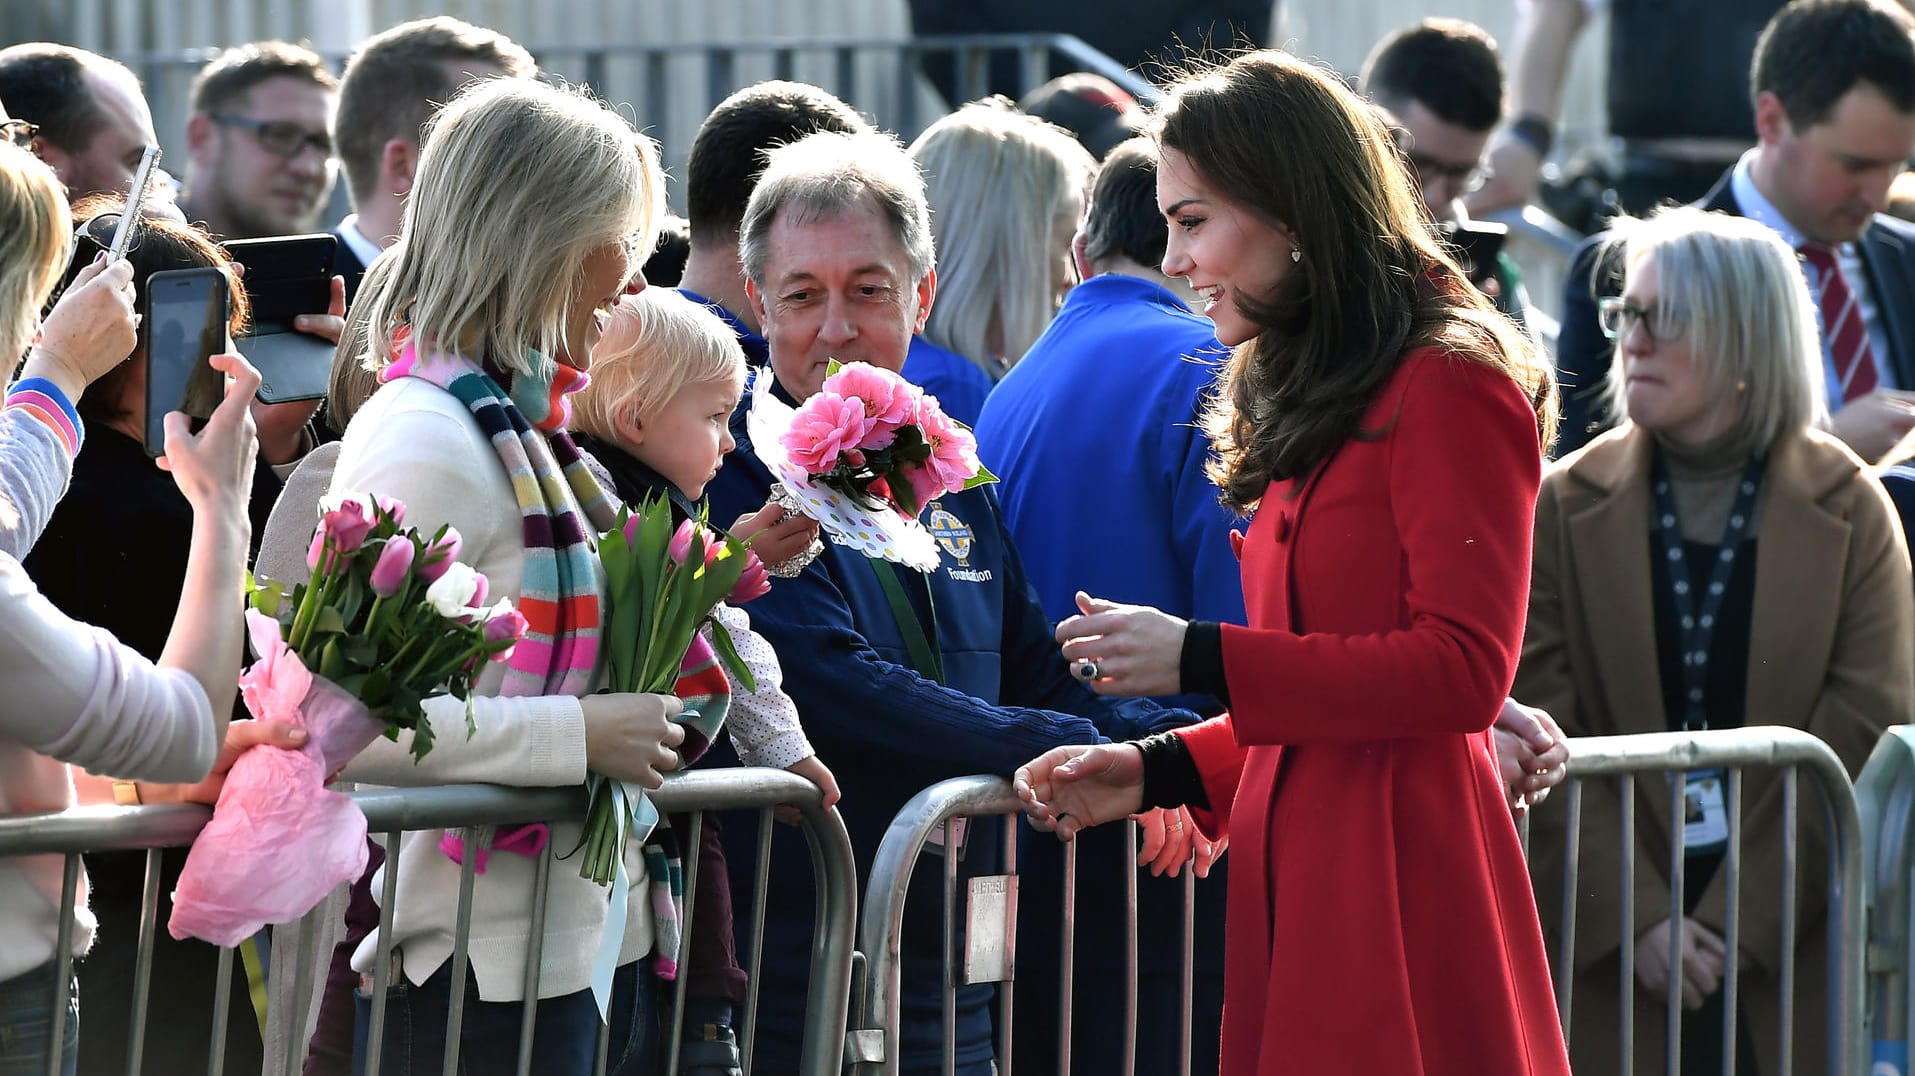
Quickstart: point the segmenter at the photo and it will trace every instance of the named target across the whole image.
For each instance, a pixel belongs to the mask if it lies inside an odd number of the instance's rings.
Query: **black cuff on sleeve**
[[[1171,808],[1187,805],[1208,810],[1210,805],[1199,771],[1182,738],[1169,731],[1133,742],[1142,754],[1143,766],[1142,807],[1146,810],[1161,807]]]
[[[1230,704],[1225,673],[1220,622],[1192,621],[1188,623],[1180,657],[1180,675],[1182,692],[1193,694],[1208,694],[1228,708]]]

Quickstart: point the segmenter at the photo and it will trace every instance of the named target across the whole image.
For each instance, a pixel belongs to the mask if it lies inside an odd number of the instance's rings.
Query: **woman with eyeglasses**
[[[1743,218],[1673,207],[1644,220],[1620,220],[1612,248],[1624,264],[1624,293],[1601,304],[1601,327],[1617,344],[1607,387],[1625,423],[1553,465],[1539,495],[1530,611],[1514,696],[1549,710],[1571,736],[1778,725],[1803,729],[1827,742],[1854,775],[1885,727],[1915,718],[1915,610],[1907,549],[1885,492],[1848,448],[1819,428],[1826,418],[1815,306],[1794,252],[1769,228]],[[1684,818],[1671,818],[1671,789],[1660,779],[1635,783],[1634,894],[1622,894],[1619,789],[1603,780],[1584,784],[1574,956],[1556,974],[1573,976],[1572,1060],[1579,1073],[1617,1070],[1623,956],[1633,957],[1636,1071],[1662,1072],[1669,998],[1680,1005],[1682,1072],[1722,1072],[1726,1017],[1734,1015],[1735,1072],[1780,1071],[1784,782],[1778,770],[1749,770],[1741,788],[1739,954],[1730,954],[1724,937],[1734,893],[1724,870],[1730,802],[1721,770],[1686,774]],[[1825,853],[1821,812],[1805,804],[1798,833],[1794,1065],[1802,1072],[1824,1069]],[[1565,810],[1554,801],[1534,813],[1538,904],[1552,937],[1559,925]],[[1683,915],[1672,918],[1670,860],[1677,833],[1683,838]],[[1722,987],[1732,959],[1739,969],[1738,1006],[1729,1013]],[[1625,898],[1634,905],[1634,937],[1617,936]]]
[[[248,535],[244,498],[252,473],[256,439],[247,406],[260,376],[237,355],[215,356],[214,366],[231,376],[223,401],[200,432],[190,432],[180,414],[168,417],[165,466],[191,514],[183,580],[166,599],[179,607],[157,653],[146,657],[108,632],[61,612],[41,594],[15,557],[32,547],[68,480],[75,451],[91,435],[74,406],[90,382],[125,359],[135,340],[130,266],[90,258],[43,326],[37,315],[60,279],[73,239],[63,190],[50,168],[13,143],[0,145],[0,311],[0,340],[9,374],[21,352],[33,347],[0,406],[0,520],[6,521],[0,557],[0,679],[7,697],[0,709],[0,814],[58,811],[76,803],[68,762],[122,778],[196,782],[213,768],[233,701],[242,643],[238,604]],[[61,1054],[60,1072],[76,1072],[79,1011],[74,983],[56,978],[64,861],[54,855],[0,859],[0,1072],[46,1072],[49,1053]],[[85,955],[97,931],[83,875],[71,925],[74,957]],[[55,1003],[65,1006],[63,1033],[55,1040],[51,1018]],[[142,540],[135,528],[121,537],[130,544]]]

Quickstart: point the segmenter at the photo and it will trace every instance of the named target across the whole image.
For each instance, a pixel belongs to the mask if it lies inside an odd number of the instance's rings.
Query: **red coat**
[[[1240,550],[1250,628],[1224,626],[1222,648],[1233,713],[1182,732],[1216,810],[1199,819],[1206,829],[1232,835],[1222,1076],[1365,1074],[1503,1076],[1570,1072],[1528,876],[1500,782],[1489,732],[1517,666],[1525,619],[1534,505],[1542,470],[1534,417],[1520,389],[1498,370],[1426,349],[1410,355],[1381,390],[1363,425],[1381,436],[1345,444],[1314,483],[1273,483]]]

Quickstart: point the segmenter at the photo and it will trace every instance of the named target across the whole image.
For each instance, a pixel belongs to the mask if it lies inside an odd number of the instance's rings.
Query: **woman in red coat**
[[[1208,424],[1220,455],[1212,469],[1226,504],[1257,518],[1239,547],[1250,627],[1182,622],[1156,610],[1080,599],[1085,612],[1057,629],[1080,675],[1106,695],[1212,692],[1232,704],[1228,716],[1139,743],[1056,749],[1018,771],[1018,786],[1036,825],[1064,835],[1153,806],[1188,805],[1206,833],[1232,839],[1222,1074],[1565,1074],[1569,1071],[1527,873],[1499,780],[1489,730],[1514,676],[1525,621],[1532,521],[1554,389],[1527,345],[1431,239],[1387,130],[1334,77],[1279,52],[1251,53],[1177,86],[1162,114],[1158,202],[1171,228],[1164,272],[1189,278],[1234,354]]]

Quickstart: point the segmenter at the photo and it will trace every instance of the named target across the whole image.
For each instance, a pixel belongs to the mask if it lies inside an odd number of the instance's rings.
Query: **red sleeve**
[[[1465,359],[1434,356],[1412,361],[1388,444],[1389,521],[1396,529],[1403,557],[1402,607],[1408,626],[1364,635],[1307,634],[1224,625],[1222,646],[1236,738],[1243,745],[1358,741],[1431,734],[1480,732],[1491,725],[1511,685],[1519,656],[1528,594],[1534,507],[1542,470],[1534,414],[1516,383],[1492,367]],[[1335,581],[1298,576],[1298,588],[1335,587]]]
[[[1235,740],[1229,714],[1171,731],[1183,741],[1197,769],[1210,805],[1208,810],[1191,809],[1197,823],[1212,840],[1228,834],[1230,809],[1241,777],[1245,754]]]

